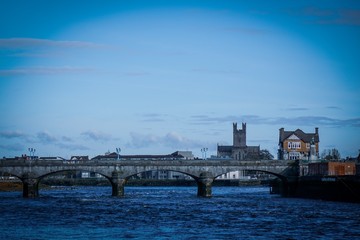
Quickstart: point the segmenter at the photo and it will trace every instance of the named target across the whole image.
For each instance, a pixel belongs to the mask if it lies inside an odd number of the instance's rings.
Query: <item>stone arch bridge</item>
[[[123,196],[125,183],[130,177],[143,172],[152,171],[170,171],[179,172],[191,176],[197,183],[198,189],[197,196],[210,197],[212,193],[211,189],[213,181],[219,176],[232,171],[243,170],[249,170],[265,172],[279,177],[286,187],[288,181],[288,177],[286,173],[293,165],[295,161],[273,160],[252,161],[222,160],[93,160],[74,162],[66,160],[49,160],[43,159],[27,160],[23,159],[15,160],[8,160],[4,159],[0,161],[0,173],[4,173],[9,174],[18,178],[23,182],[23,197],[38,197],[39,183],[44,177],[57,173],[67,171],[84,171],[97,173],[108,179],[111,184],[113,196]]]

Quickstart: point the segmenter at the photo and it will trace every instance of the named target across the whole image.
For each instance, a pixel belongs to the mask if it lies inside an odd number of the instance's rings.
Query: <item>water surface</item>
[[[294,239],[353,239],[360,238],[360,205],[353,203],[330,202],[317,200],[286,198],[282,198],[276,195],[270,195],[268,187],[213,187],[213,198],[200,198],[196,196],[197,187],[125,187],[125,197],[121,198],[111,197],[111,187],[62,187],[47,190],[40,190],[41,197],[34,199],[23,199],[20,192],[0,192],[0,239],[124,239],[128,238],[145,239]]]

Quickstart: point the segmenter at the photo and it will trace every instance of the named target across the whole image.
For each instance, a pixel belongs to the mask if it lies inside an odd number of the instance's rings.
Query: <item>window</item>
[[[289,160],[295,160],[300,159],[300,153],[298,152],[290,152],[289,155]]]
[[[288,142],[288,149],[300,149],[301,147],[301,142]]]

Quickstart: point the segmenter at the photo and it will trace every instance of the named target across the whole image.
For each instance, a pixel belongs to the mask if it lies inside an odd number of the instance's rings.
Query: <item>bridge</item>
[[[212,184],[215,179],[221,175],[229,172],[241,170],[247,170],[258,171],[268,173],[276,176],[282,180],[284,186],[287,186],[289,177],[287,173],[289,170],[293,169],[294,161],[278,160],[263,160],[259,161],[233,160],[114,160],[103,160],[99,159],[77,162],[73,162],[66,160],[50,160],[42,159],[24,160],[26,159],[10,160],[2,159],[0,162],[0,173],[5,173],[19,178],[23,184],[23,197],[39,197],[39,184],[43,178],[50,175],[67,171],[84,171],[97,173],[108,179],[112,187],[112,196],[124,196],[124,186],[129,178],[140,173],[150,171],[171,171],[183,173],[193,178],[197,183],[198,188],[197,195],[203,197],[211,197],[212,193]]]

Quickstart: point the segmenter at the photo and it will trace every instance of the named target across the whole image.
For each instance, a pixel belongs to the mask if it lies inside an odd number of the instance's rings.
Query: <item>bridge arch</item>
[[[272,172],[267,170],[257,169],[253,168],[255,169],[239,169],[235,170],[237,169],[230,170],[226,172],[219,174],[216,175],[214,179],[218,179],[221,176],[230,172],[239,171],[244,171],[242,170],[249,171],[260,172],[272,175],[278,178],[282,181],[286,181],[287,180],[286,176],[285,176],[281,174]]]
[[[204,167],[196,168],[191,166],[185,169],[180,168],[175,166],[165,165],[167,166],[148,166],[144,168],[141,168],[128,172],[127,175],[123,175],[124,179],[114,192],[114,188],[115,190],[117,186],[113,186],[113,196],[120,196],[124,195],[124,186],[125,184],[131,176],[134,176],[140,173],[152,171],[165,171],[176,172],[184,174],[194,179],[197,184],[198,188],[197,195],[204,197],[210,197],[212,194],[211,187],[214,180],[214,174],[208,167]],[[113,182],[117,182],[114,179]]]
[[[171,172],[180,173],[190,177],[195,180],[198,177],[194,175],[193,174],[178,170],[176,170],[165,168],[160,168],[162,169],[146,170],[139,172],[133,173],[125,178],[127,179],[127,180],[134,176],[145,173],[154,172],[163,172],[161,171]]]
[[[180,173],[190,177],[191,179],[197,183],[198,187],[198,195],[202,197],[202,193],[199,189],[201,188],[202,184],[201,179],[200,177],[188,172],[179,170],[169,167],[166,167],[162,168],[152,168],[144,170],[136,171],[131,172],[126,175],[121,174],[122,176],[117,181],[116,172],[113,172],[113,177],[111,180],[113,188],[113,196],[123,196],[124,194],[124,189],[125,185],[129,180],[130,178],[139,174],[150,172],[162,172],[160,171],[173,172]]]
[[[4,190],[17,191],[23,188],[23,183],[20,177],[9,172],[2,171],[4,172],[0,172],[0,180],[3,185]]]
[[[1,171],[0,173],[0,177],[14,177],[20,180],[21,180],[21,175],[15,173],[11,171]]]
[[[105,178],[109,183],[110,186],[112,186],[112,181],[111,176],[108,176],[108,174],[98,171],[100,172],[97,172],[89,171],[89,169],[83,168],[79,167],[81,168],[71,169],[65,169],[54,171],[49,172],[38,177],[37,178],[36,186],[35,188],[37,192],[37,195],[39,195],[39,190],[40,190],[39,186],[42,180],[43,181],[45,178],[53,176],[60,174],[63,174],[69,172],[90,172],[88,173],[92,172],[96,174],[98,174]]]
[[[94,171],[90,171],[87,169],[82,168],[79,168],[75,169],[65,169],[54,171],[49,172],[38,177],[39,180],[41,180],[47,177],[58,174],[69,172],[92,172],[98,174],[106,178],[106,179],[110,179],[110,176],[101,172],[96,172],[98,171],[93,172]]]

